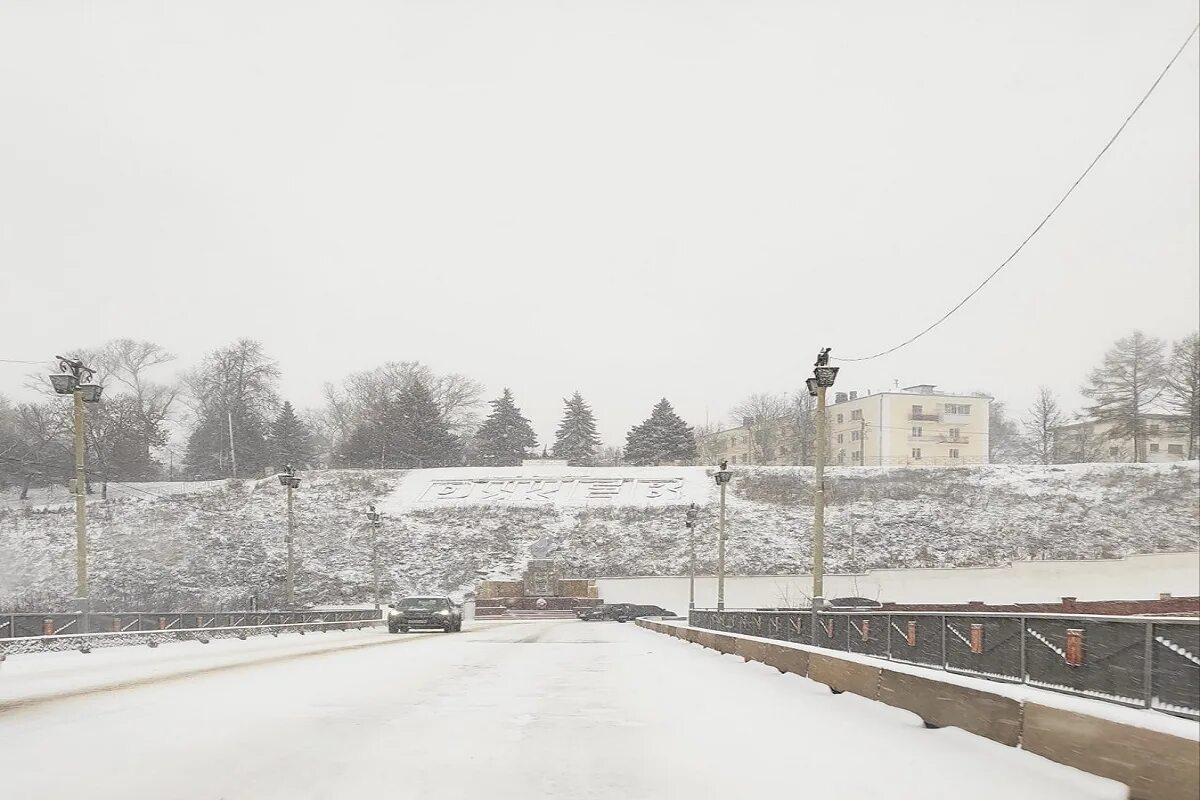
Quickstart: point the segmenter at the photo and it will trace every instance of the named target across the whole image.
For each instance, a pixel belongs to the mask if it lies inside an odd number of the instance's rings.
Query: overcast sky
[[[720,419],[746,393],[799,388],[820,345],[846,356],[875,352],[915,333],[954,304],[1022,240],[1111,135],[1197,21],[1193,0],[813,3],[734,0],[545,1],[249,0],[170,2],[0,0],[0,359],[37,359],[118,336],[155,340],[178,354],[180,368],[238,337],[259,338],[283,368],[282,394],[302,408],[319,403],[321,384],[389,360],[413,359],[482,380],[490,397],[509,385],[545,443],[551,443],[563,397],[578,388],[594,407],[606,442],[616,444],[665,395],[691,423]],[[1121,139],[1041,234],[984,292],[933,334],[889,357],[843,368],[838,389],[876,390],[926,381],[947,390],[987,390],[1021,410],[1043,382],[1078,404],[1077,387],[1113,340],[1135,328],[1172,340],[1197,328],[1199,290],[1198,46],[1194,40]],[[27,366],[0,364],[0,392],[20,399]]]

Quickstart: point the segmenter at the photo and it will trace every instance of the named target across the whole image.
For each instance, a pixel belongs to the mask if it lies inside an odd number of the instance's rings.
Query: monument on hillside
[[[522,580],[487,580],[480,583],[476,596],[476,613],[477,617],[573,616],[578,609],[601,604],[597,589],[593,580],[561,577],[556,561],[548,556],[556,549],[552,538],[542,537],[530,547],[530,556]]]

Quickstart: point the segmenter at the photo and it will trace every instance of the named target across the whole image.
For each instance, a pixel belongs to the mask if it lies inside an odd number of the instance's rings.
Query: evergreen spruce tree
[[[311,466],[314,459],[315,449],[309,427],[296,414],[293,407],[289,401],[285,401],[279,413],[271,424],[269,442],[272,455],[277,467],[289,464],[296,468]]]
[[[386,449],[381,429],[377,424],[362,422],[355,426],[347,437],[339,442],[333,454],[335,464],[340,467],[381,468],[385,467]]]
[[[624,456],[626,463],[638,465],[651,465],[694,461],[696,457],[696,445],[692,430],[675,412],[669,402],[664,397],[654,408],[649,419],[629,430]]]
[[[451,433],[450,427],[426,384],[418,378],[402,390],[388,409],[388,421],[392,427],[386,432],[394,457],[394,465],[403,468],[424,468],[456,465],[461,462],[462,445],[459,439]]]
[[[553,450],[555,457],[567,460],[571,466],[591,465],[600,442],[596,432],[595,418],[592,411],[578,391],[569,399],[564,400],[565,405],[563,418],[557,431]]]
[[[506,387],[501,397],[488,403],[493,408],[476,435],[479,463],[489,466],[518,466],[529,451],[536,448],[537,440],[529,421],[524,417],[516,406],[511,391]]]

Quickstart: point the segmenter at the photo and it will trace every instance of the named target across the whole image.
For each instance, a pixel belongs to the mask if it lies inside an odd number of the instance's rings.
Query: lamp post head
[[[294,473],[293,467],[289,464],[284,466],[279,475],[280,485],[291,488],[298,488],[300,484],[300,479]]]
[[[819,366],[814,369],[814,378],[818,387],[829,387],[833,386],[840,367]]]
[[[55,392],[61,395],[69,395],[73,393],[75,389],[79,384],[78,378],[69,373],[58,373],[49,375],[49,380]]]
[[[724,459],[720,463],[720,467],[714,476],[716,483],[719,485],[728,484],[732,476],[732,472],[728,468],[728,461]]]
[[[90,383],[77,385],[77,389],[81,396],[82,401],[86,403],[95,403],[100,401],[102,392],[102,386],[95,384]]]
[[[817,380],[815,377],[806,378],[806,385],[809,395],[814,397],[818,395],[817,386]]]

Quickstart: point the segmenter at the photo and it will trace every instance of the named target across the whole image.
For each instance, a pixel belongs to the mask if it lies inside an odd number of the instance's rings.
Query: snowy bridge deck
[[[64,653],[10,658],[0,673],[0,702],[56,691],[86,691],[75,697],[0,712],[0,766],[5,796],[28,798],[285,798],[289,800],[394,796],[421,798],[642,798],[795,796],[800,786],[813,796],[848,799],[959,797],[1046,799],[1124,798],[1125,787],[953,729],[926,730],[916,716],[756,664],[747,664],[627,624],[570,622],[478,623],[464,634],[391,636],[378,630],[331,634],[326,641],[219,642],[93,654]],[[105,675],[127,683],[142,679],[156,658],[155,684],[98,692]],[[170,679],[196,669],[198,659],[213,672]]]

